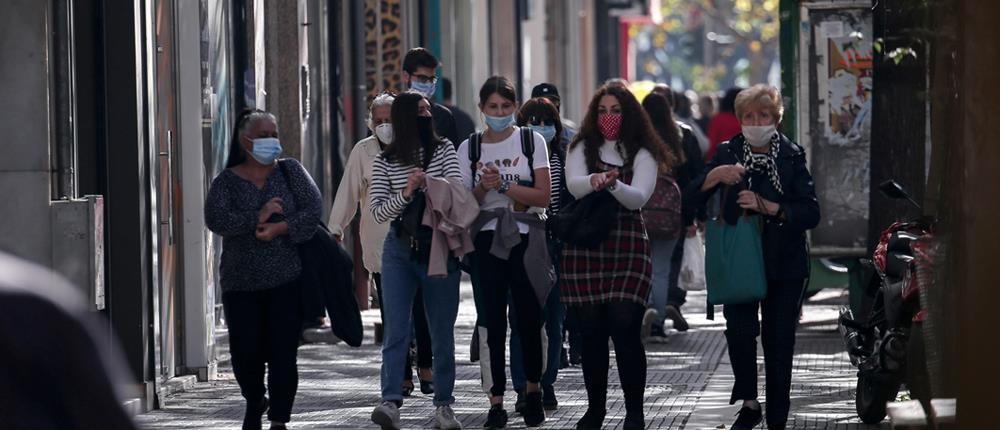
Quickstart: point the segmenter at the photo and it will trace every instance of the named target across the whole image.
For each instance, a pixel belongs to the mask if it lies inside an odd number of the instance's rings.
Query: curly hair
[[[644,148],[649,151],[657,163],[660,172],[668,172],[677,164],[677,160],[655,131],[647,114],[635,97],[627,88],[619,85],[605,85],[597,90],[590,103],[578,134],[574,138],[570,146],[570,150],[582,143],[588,169],[591,173],[598,172],[599,152],[604,142],[604,138],[600,132],[597,119],[600,100],[607,95],[615,97],[621,106],[622,122],[620,130],[619,143],[625,152],[624,156],[626,165],[631,165],[638,151]]]

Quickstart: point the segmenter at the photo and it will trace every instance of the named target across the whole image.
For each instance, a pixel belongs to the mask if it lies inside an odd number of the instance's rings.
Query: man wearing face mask
[[[403,60],[402,65],[403,70],[401,77],[411,91],[417,92],[432,101],[431,114],[433,118],[434,128],[437,135],[448,139],[453,145],[457,145],[461,141],[457,132],[454,118],[450,109],[434,101],[434,97],[437,91],[437,80],[436,71],[440,64],[436,57],[428,50],[422,47],[417,47],[408,51]]]

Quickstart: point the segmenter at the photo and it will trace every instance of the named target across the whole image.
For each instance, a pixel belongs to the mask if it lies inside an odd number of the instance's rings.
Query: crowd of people
[[[751,429],[765,420],[757,390],[756,337],[763,336],[768,428],[781,430],[787,422],[795,327],[808,268],[805,232],[818,224],[819,210],[802,148],[779,131],[783,109],[779,90],[765,84],[727,91],[717,107],[714,96],[698,97],[660,85],[639,101],[623,80],[609,80],[594,92],[579,127],[562,117],[560,90],[549,83],[537,85],[523,102],[510,79],[493,75],[481,85],[475,116],[451,105],[451,82],[436,76],[439,61],[427,49],[415,48],[402,61],[403,94],[383,93],[371,100],[367,123],[372,135],[353,146],[326,225],[340,239],[360,209],[361,259],[377,295],[382,317],[381,394],[370,419],[383,429],[400,429],[400,407],[414,389],[414,362],[421,392],[433,395],[435,424],[442,429],[462,429],[451,406],[455,401],[455,323],[459,308],[459,284],[463,270],[471,277],[477,317],[470,357],[480,363],[487,429],[503,429],[511,418],[503,402],[508,387],[518,392],[513,411],[530,427],[540,426],[558,405],[558,371],[566,366],[581,364],[589,404],[576,429],[601,429],[605,421],[612,340],[626,409],[625,429],[645,428],[646,353],[643,341],[665,336],[669,327],[682,332],[690,328],[682,312],[686,294],[678,281],[685,241],[697,240],[708,217],[711,196],[719,195],[719,219],[730,224],[749,212],[763,218],[760,232],[769,292],[761,301],[724,306],[727,342],[735,376],[731,403],[743,402],[731,429]],[[273,430],[289,423],[297,385],[296,350],[304,316],[298,301],[298,276],[302,269],[296,249],[320,226],[322,196],[304,168],[294,159],[279,159],[282,149],[274,115],[250,110],[235,122],[228,166],[212,183],[205,206],[206,225],[223,238],[221,280],[234,372],[247,406],[243,429],[259,429],[265,412]],[[610,223],[587,226],[595,245],[564,238],[552,225],[599,200]],[[438,82],[443,85],[444,103],[434,102]]]

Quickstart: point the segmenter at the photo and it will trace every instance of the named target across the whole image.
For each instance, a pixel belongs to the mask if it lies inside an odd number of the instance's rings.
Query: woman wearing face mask
[[[640,334],[644,311],[650,293],[652,270],[649,244],[640,211],[654,191],[658,173],[670,170],[676,161],[657,135],[637,100],[626,88],[616,85],[606,85],[597,91],[590,104],[581,129],[571,145],[566,158],[566,180],[569,191],[578,199],[595,192],[609,192],[616,202],[617,222],[611,226],[607,238],[595,250],[566,244],[562,261],[561,294],[564,303],[576,310],[580,322],[583,340],[582,363],[589,408],[577,424],[577,429],[601,429],[605,418],[609,363],[608,339],[613,340],[626,409],[624,429],[644,429],[643,399],[646,379],[646,357]]]
[[[453,393],[455,373],[454,344],[454,326],[458,312],[460,272],[455,258],[449,258],[446,277],[428,277],[428,262],[416,257],[410,240],[403,236],[402,224],[395,221],[409,204],[417,204],[423,196],[418,191],[424,187],[426,176],[459,180],[461,174],[453,145],[446,139],[439,139],[434,132],[428,99],[409,91],[398,96],[391,106],[391,122],[393,130],[393,143],[373,161],[370,191],[370,211],[376,223],[391,223],[382,250],[382,275],[383,303],[386,310],[382,353],[381,384],[382,400],[372,413],[371,420],[385,429],[398,429],[400,425],[399,410],[403,397],[401,389],[412,327],[411,309],[418,290],[422,291],[434,358],[434,400],[436,425],[442,429],[461,429],[450,406],[454,401]]]
[[[565,154],[561,153],[563,129],[557,108],[550,100],[544,97],[538,97],[529,100],[522,105],[517,114],[517,123],[519,127],[527,127],[542,136],[548,147],[551,184],[551,195],[548,210],[551,215],[559,211],[562,194],[566,192],[562,166]],[[565,310],[560,300],[558,284],[558,260],[563,245],[551,235],[548,235],[548,247],[553,266],[556,270],[557,281],[553,286],[544,306],[545,328],[547,343],[546,364],[541,381],[543,397],[543,406],[545,410],[557,410],[558,403],[554,390],[554,383],[557,379],[562,349],[562,333]],[[516,306],[512,306],[509,311],[509,318],[511,325],[510,353],[511,357],[510,369],[512,382],[518,398],[515,408],[516,412],[522,412],[526,404],[525,390],[526,386],[525,374],[522,362],[522,352],[520,336],[516,321]]]
[[[514,303],[523,354],[523,366],[526,379],[526,404],[522,415],[528,427],[538,426],[545,420],[540,383],[544,365],[541,332],[544,320],[542,307],[552,285],[544,222],[541,216],[550,201],[549,159],[546,141],[537,133],[515,126],[516,92],[512,83],[505,77],[493,76],[481,86],[479,106],[488,128],[480,135],[475,135],[461,144],[458,151],[463,179],[480,203],[480,215],[470,228],[476,250],[471,260],[476,275],[473,287],[476,296],[482,381],[491,405],[484,428],[505,428],[508,413],[503,409],[503,397],[506,386],[505,361],[508,293]]]
[[[274,115],[260,111],[248,111],[240,116],[234,129],[227,168],[213,180],[205,201],[205,219],[207,228],[222,237],[223,245],[220,273],[224,310],[227,322],[234,374],[247,403],[243,429],[261,429],[261,416],[267,410],[272,429],[283,429],[289,420],[298,382],[296,359],[302,316],[298,279],[302,269],[297,246],[311,238],[319,221],[322,203],[319,190],[303,167],[294,159],[276,160],[282,151]],[[265,363],[268,370],[266,389],[264,383]]]
[[[809,262],[804,233],[818,224],[820,215],[812,178],[807,168],[803,149],[776,130],[783,112],[781,95],[775,87],[761,84],[742,91],[735,99],[735,112],[742,126],[742,133],[719,145],[715,156],[705,169],[706,174],[690,183],[687,194],[694,197],[697,205],[704,205],[708,198],[725,187],[734,187],[723,203],[722,218],[733,225],[745,210],[763,215],[762,245],[768,293],[763,301],[725,306],[726,337],[735,380],[730,403],[742,400],[742,405],[732,429],[751,429],[762,421],[761,405],[757,400],[757,379],[756,338],[761,335],[764,349],[766,379],[767,419],[769,429],[783,429],[787,420],[796,325]],[[758,319],[758,308],[762,313],[763,325]]]
[[[375,134],[358,142],[351,151],[330,215],[328,224],[331,232],[341,240],[344,231],[351,222],[360,204],[369,201],[369,190],[373,160],[392,143],[393,133],[390,115],[391,106],[396,96],[390,93],[383,93],[374,99],[369,110],[368,127]],[[371,275],[379,300],[383,328],[385,324],[384,317],[386,311],[382,299],[381,264],[382,246],[389,227],[388,223],[379,224],[375,222],[370,211],[363,207],[361,214],[360,233],[364,266]],[[422,300],[418,291],[418,298],[414,300],[415,329],[417,334],[419,378],[422,391],[426,394],[433,394],[432,371],[432,356],[429,336]],[[402,388],[403,396],[409,395],[414,389],[412,378],[412,354],[408,352]]]

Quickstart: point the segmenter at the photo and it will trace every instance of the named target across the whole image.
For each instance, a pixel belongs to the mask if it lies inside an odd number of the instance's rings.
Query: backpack
[[[653,240],[673,240],[680,236],[682,228],[681,206],[682,202],[681,193],[676,181],[669,175],[663,174],[658,176],[653,194],[642,209],[642,215],[648,235]]]
[[[532,182],[534,184],[535,175],[533,163],[534,143],[534,138],[532,130],[527,127],[520,127],[522,153],[527,159]],[[475,179],[476,165],[481,156],[482,141],[482,132],[476,132],[469,135],[469,155],[471,176]]]

